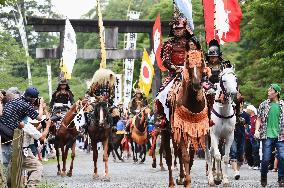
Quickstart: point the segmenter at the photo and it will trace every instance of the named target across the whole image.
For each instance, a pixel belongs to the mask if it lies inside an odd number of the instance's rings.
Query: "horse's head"
[[[101,102],[97,102],[93,105],[92,118],[94,121],[95,125],[100,126],[102,127],[107,126],[108,122],[108,103],[104,101],[99,101]]]
[[[200,51],[194,50],[190,50],[192,51],[187,52],[186,56],[185,65],[183,71],[183,79],[190,85],[191,85],[193,90],[197,91],[201,89],[202,88],[201,84],[202,76],[205,66],[205,64],[202,58],[202,54]]]
[[[230,97],[234,98],[236,95],[238,91],[237,90],[238,85],[236,73],[235,75],[233,68],[225,68],[220,75],[220,87],[222,91],[225,95],[226,97]]]

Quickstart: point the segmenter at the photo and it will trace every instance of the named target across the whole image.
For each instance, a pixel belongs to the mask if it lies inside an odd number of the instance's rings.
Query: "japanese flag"
[[[149,56],[146,50],[147,49],[144,49],[142,61],[141,66],[140,75],[139,84],[138,84],[140,89],[142,90],[146,97],[148,96],[151,88],[152,81],[154,74],[154,68],[152,64]]]

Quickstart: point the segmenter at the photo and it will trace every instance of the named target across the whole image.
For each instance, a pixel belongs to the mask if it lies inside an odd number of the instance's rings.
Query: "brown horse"
[[[141,108],[139,113],[136,114],[132,120],[132,128],[131,126],[130,131],[131,138],[130,140],[133,153],[133,156],[134,162],[138,162],[138,159],[137,154],[139,151],[141,160],[140,163],[141,163],[145,162],[146,158],[146,144],[148,140],[147,127],[147,120],[149,113],[150,115],[150,109],[147,107],[143,107],[145,108]],[[135,145],[135,149],[134,147]]]
[[[58,170],[57,175],[66,176],[66,163],[69,147],[72,151],[71,156],[71,161],[70,168],[67,174],[67,176],[71,177],[72,176],[73,164],[75,156],[75,150],[76,138],[78,134],[78,132],[73,121],[74,118],[81,107],[81,101],[78,101],[74,104],[73,104],[69,110],[65,115],[62,121],[58,130],[57,131],[56,126],[53,126],[54,129],[50,131],[54,136],[55,134],[54,146],[56,151],[56,155],[58,164],[57,166]],[[60,167],[59,157],[59,147],[61,150],[63,166],[62,171]]]
[[[189,148],[192,143],[194,150],[197,150],[200,143],[205,150],[205,136],[207,133],[209,128],[208,111],[206,103],[206,100],[201,84],[202,75],[204,71],[205,67],[204,61],[202,59],[202,55],[200,51],[189,51],[186,58],[185,65],[183,71],[181,84],[178,88],[178,92],[175,92],[174,97],[171,102],[172,111],[171,112],[171,126],[173,134],[173,140],[177,147],[180,150],[185,171],[185,176],[184,187],[190,187],[190,155]]]
[[[69,147],[72,151],[71,156],[71,161],[70,168],[67,174],[67,176],[71,177],[73,173],[73,163],[75,158],[75,154],[76,138],[79,132],[76,128],[74,123],[73,120],[80,108],[86,107],[86,100],[84,101],[79,100],[74,104],[73,104],[69,110],[66,113],[60,124],[58,129],[56,129],[56,126],[53,126],[53,130],[52,128],[49,132],[55,136],[54,143],[54,147],[56,151],[57,163],[57,175],[66,176],[66,163]],[[59,147],[61,150],[63,166],[62,170],[60,169],[59,154]]]
[[[93,109],[90,113],[90,123],[87,128],[89,136],[90,136],[93,153],[94,171],[93,178],[98,178],[99,177],[98,173],[97,164],[98,155],[97,144],[98,142],[102,142],[104,152],[103,155],[103,160],[105,164],[105,180],[108,181],[110,180],[108,172],[108,153],[109,139],[111,132],[111,127],[110,116],[108,107],[107,102],[103,101],[99,101],[92,104],[93,105]]]
[[[158,122],[164,129],[169,130],[162,135],[162,143],[165,145],[166,157],[169,173],[169,187],[174,187],[174,181],[173,181],[171,165],[172,165],[172,159],[170,151],[170,139],[172,135],[175,154],[180,160],[180,179],[185,176],[184,185],[186,187],[190,187],[190,172],[192,157],[192,150],[190,150],[191,143],[196,151],[200,143],[205,149],[205,135],[209,128],[208,112],[204,95],[201,84],[202,74],[205,68],[205,64],[202,58],[201,52],[195,50],[187,52],[186,59],[182,74],[182,80],[176,83],[169,94],[170,114],[170,123],[165,119],[160,119]],[[161,103],[157,102],[156,105],[156,111],[160,113],[162,109]]]

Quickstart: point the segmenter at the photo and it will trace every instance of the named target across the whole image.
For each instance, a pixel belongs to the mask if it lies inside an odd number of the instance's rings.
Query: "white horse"
[[[228,187],[229,183],[227,171],[229,160],[229,154],[232,143],[234,139],[234,130],[236,122],[236,118],[233,99],[237,93],[237,78],[232,68],[225,68],[220,75],[220,81],[218,85],[216,94],[215,99],[211,113],[211,120],[213,120],[214,124],[210,129],[211,145],[209,152],[207,147],[207,155],[206,155],[208,166],[208,182],[210,186],[214,185],[214,178],[212,169],[213,167],[213,159],[215,159],[216,173],[215,182],[221,182],[223,176],[223,185]],[[223,157],[224,165],[221,164],[221,155],[218,148],[219,142],[221,139],[224,140],[225,148],[225,153]],[[220,94],[224,96],[224,100],[218,101],[216,99],[219,99]],[[221,170],[221,166],[222,166],[222,173]]]

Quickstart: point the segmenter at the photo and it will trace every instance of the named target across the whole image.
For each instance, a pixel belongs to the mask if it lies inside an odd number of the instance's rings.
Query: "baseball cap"
[[[39,91],[34,87],[28,87],[26,90],[24,95],[26,96],[24,97],[37,98],[38,98],[39,94]]]
[[[281,90],[281,88],[278,84],[274,83],[270,85],[270,88],[274,89],[276,92],[280,94]]]

